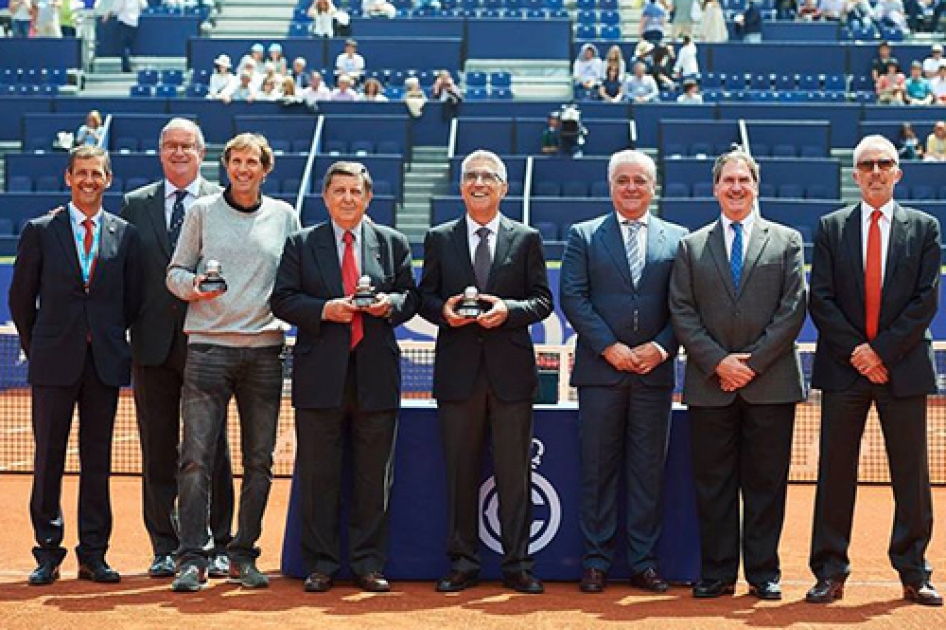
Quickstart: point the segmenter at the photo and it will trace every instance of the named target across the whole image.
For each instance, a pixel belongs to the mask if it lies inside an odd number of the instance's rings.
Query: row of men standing
[[[144,245],[144,306],[137,315],[136,283],[113,280],[108,295],[125,301],[124,322],[133,326],[137,406],[145,461],[145,520],[154,547],[153,576],[177,574],[174,590],[198,591],[210,571],[258,588],[268,581],[255,567],[256,541],[269,487],[281,375],[282,320],[298,326],[293,385],[303,502],[303,551],[309,592],[331,589],[340,564],[337,520],[342,434],[351,430],[357,470],[349,556],[359,586],[384,592],[385,530],[399,395],[399,359],[392,328],[417,312],[439,326],[434,383],[448,468],[451,571],[436,586],[441,591],[461,590],[478,582],[477,511],[478,466],[489,427],[499,491],[506,585],[524,593],[543,592],[528,555],[531,398],[537,380],[529,325],[547,317],[553,307],[538,233],[499,214],[507,180],[502,160],[487,151],[470,154],[461,167],[466,217],[431,230],[425,245],[425,269],[419,292],[414,287],[405,237],[363,218],[371,197],[371,177],[360,164],[336,163],[326,175],[323,195],[332,221],[299,233],[298,220],[258,192],[273,159],[264,139],[240,136],[223,155],[231,184],[224,193],[187,211],[194,199],[211,191],[197,175],[204,144],[196,125],[176,119],[162,132],[161,157],[167,179],[127,197],[124,214],[139,231],[104,213],[103,228],[82,228],[79,215],[99,210],[108,174],[107,155],[74,153],[66,176],[74,195],[70,210],[31,222],[24,233],[11,292],[11,309],[31,364],[37,444],[37,476],[31,508],[37,535],[35,585],[55,581],[63,556],[59,485],[72,405],[88,393],[70,373],[45,392],[49,355],[31,343],[55,312],[42,308],[60,290],[87,314],[107,269],[122,267],[131,279]],[[693,234],[648,214],[657,172],[647,155],[627,150],[612,157],[608,172],[615,212],[572,228],[562,269],[562,306],[579,337],[573,383],[579,390],[582,474],[581,528],[586,545],[581,591],[604,591],[616,536],[618,478],[627,475],[627,544],[634,586],[660,592],[667,589],[654,558],[677,340],[688,350],[685,396],[692,418],[703,559],[697,598],[734,592],[741,545],[750,592],[767,600],[781,597],[777,548],[783,517],[795,403],[805,397],[794,342],[806,311],[802,248],[798,233],[765,220],[754,210],[760,171],[750,156],[738,150],[721,156],[712,172],[722,219]],[[939,603],[924,557],[932,519],[925,442],[925,396],[934,383],[927,327],[937,307],[939,236],[935,220],[891,202],[900,175],[893,147],[872,136],[854,150],[863,203],[826,217],[817,236],[812,282],[812,315],[821,332],[813,385],[824,390],[823,437],[811,568],[819,579],[808,601],[830,601],[843,595],[856,475],[857,447],[870,401],[877,400],[888,444],[898,508],[890,554],[910,600]],[[102,581],[119,579],[104,560],[111,514],[90,503],[80,514],[80,576]],[[108,382],[100,429],[110,435],[125,354],[97,351],[102,342],[91,328],[69,341],[84,340],[82,378],[106,378],[106,364],[118,360],[118,374]],[[231,541],[232,493],[225,433],[226,404],[234,393],[241,411],[245,473],[237,537]],[[83,283],[56,288],[42,263],[49,233],[58,233],[77,254]],[[209,258],[228,261],[229,294],[200,289]],[[460,318],[455,309],[466,286],[478,286],[486,311],[475,319]],[[369,275],[380,294],[373,306],[358,310],[350,300],[358,275]],[[219,222],[221,203],[239,218],[268,216],[263,232]],[[175,467],[179,394],[183,390],[184,436],[179,467]],[[110,235],[128,232],[126,253],[114,257]],[[887,259],[897,279],[879,299]],[[180,533],[172,522],[174,495],[179,485]],[[77,164],[99,166],[88,184]],[[107,505],[107,456],[95,454],[104,478]],[[79,502],[97,500],[83,481]],[[740,543],[739,493],[743,496],[743,533]]]

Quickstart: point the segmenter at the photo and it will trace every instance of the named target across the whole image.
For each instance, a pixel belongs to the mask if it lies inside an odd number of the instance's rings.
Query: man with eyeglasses
[[[188,304],[171,294],[165,283],[167,268],[180,235],[186,213],[198,198],[220,193],[219,187],[200,177],[200,167],[205,154],[204,138],[200,128],[188,119],[174,118],[162,129],[159,140],[160,158],[164,178],[129,193],[124,198],[122,217],[138,228],[143,256],[141,284],[143,306],[131,329],[134,393],[142,454],[142,491],[144,524],[151,540],[153,557],[147,573],[154,578],[174,577],[175,571],[174,554],[179,544],[176,521],[178,451],[181,422],[181,398],[187,342],[183,329]],[[214,547],[208,570],[209,577],[222,578],[228,576],[229,564],[225,549],[230,542],[234,497],[230,456],[226,431],[222,430],[218,440],[218,454],[212,474],[210,525]]]
[[[933,526],[927,447],[927,395],[938,391],[929,327],[938,307],[941,255],[939,222],[929,215],[900,205],[893,199],[895,187],[902,177],[896,147],[880,134],[864,137],[854,150],[854,178],[861,192],[861,202],[822,217],[814,239],[810,311],[819,335],[812,373],[812,387],[822,390],[820,456],[810,566],[818,581],[805,596],[809,603],[828,603],[842,598],[850,567],[848,552],[854,510],[861,439],[871,404],[875,405],[883,431],[895,502],[894,520],[888,555],[902,582],[904,599],[923,605],[942,606],[943,600],[930,581],[932,569],[925,557]]]
[[[688,230],[650,215],[649,207],[655,191],[656,167],[650,156],[632,149],[613,154],[607,168],[613,211],[604,216],[571,227],[561,269],[561,302],[563,311],[578,335],[572,384],[578,388],[580,417],[581,502],[580,527],[585,547],[580,591],[588,593],[603,592],[614,557],[614,545],[618,527],[618,490],[621,477],[626,476],[625,516],[627,557],[632,572],[631,585],[660,594],[670,587],[657,571],[655,548],[660,535],[662,490],[674,383],[674,361],[678,347],[667,304],[670,274],[680,239]]]
[[[490,434],[502,534],[504,586],[530,595],[545,592],[542,583],[532,574],[533,562],[528,550],[531,524],[531,488],[532,402],[538,386],[534,349],[528,327],[545,319],[552,312],[553,298],[549,287],[541,239],[537,231],[500,214],[500,204],[508,190],[506,166],[496,154],[478,149],[464,159],[461,166],[461,194],[467,211],[463,217],[430,229],[425,240],[424,267],[420,287],[422,298],[421,315],[439,328],[435,356],[433,394],[437,401],[447,469],[450,572],[435,586],[439,592],[459,592],[478,583],[481,564],[478,549],[479,491],[486,438]],[[484,310],[476,317],[464,317],[457,311],[467,287],[475,287]]]

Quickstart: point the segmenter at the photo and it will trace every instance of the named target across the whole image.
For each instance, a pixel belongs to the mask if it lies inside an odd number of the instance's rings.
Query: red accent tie
[[[881,301],[882,281],[881,248],[881,236],[879,222],[882,213],[878,210],[874,210],[871,216],[871,221],[868,232],[866,261],[865,268],[865,327],[868,340],[873,340],[876,336],[878,331]]]
[[[342,271],[343,287],[346,295],[351,295],[355,292],[359,276],[354,254],[353,242],[354,238],[350,231],[346,231],[343,238],[345,246],[342,263]],[[354,350],[363,337],[363,322],[361,313],[354,313],[351,323],[351,338],[350,349]]]
[[[85,255],[87,258],[91,255],[94,238],[94,222],[88,218],[82,221],[82,226],[84,227],[83,246]],[[91,284],[92,276],[94,272],[96,260],[93,258],[89,270],[89,276],[87,280],[87,286]]]

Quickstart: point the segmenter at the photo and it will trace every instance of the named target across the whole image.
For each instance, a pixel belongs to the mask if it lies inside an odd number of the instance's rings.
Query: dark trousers
[[[133,364],[134,397],[143,459],[142,491],[144,523],[150,537],[154,555],[174,554],[179,545],[176,523],[177,517],[175,507],[178,491],[177,475],[181,421],[181,395],[186,357],[186,338],[183,333],[177,332],[166,362],[157,366]],[[210,523],[215,553],[224,553],[230,541],[234,502],[234,494],[230,454],[225,423],[223,423],[215,451],[217,455],[212,469]]]
[[[795,412],[795,404],[750,404],[739,398],[726,407],[690,407],[694,475],[700,530],[702,578],[733,583],[737,579],[741,546],[746,580],[751,584],[781,579],[778,546],[783,525]],[[742,521],[740,525],[740,492],[742,496]]]
[[[583,567],[608,571],[614,560],[614,543],[618,522],[618,489],[622,472],[626,479],[626,509],[625,513],[628,563],[634,575],[656,566],[655,547],[660,534],[662,495],[673,389],[648,387],[625,380],[625,384],[614,387],[579,387],[579,428],[581,475],[581,503],[580,526],[584,543]]]
[[[180,547],[178,553],[179,563],[206,566],[209,541],[210,479],[217,454],[217,445],[222,428],[226,426],[229,401],[235,396],[240,421],[243,468],[237,534],[228,547],[228,553],[233,561],[238,563],[259,557],[259,550],[255,545],[261,533],[263,515],[271,488],[273,459],[282,389],[281,347],[275,346],[257,348],[191,344],[188,349],[183,391],[183,436],[180,461],[179,484]]]
[[[931,569],[924,556],[931,536],[933,520],[927,449],[926,422],[926,395],[900,398],[891,395],[888,387],[871,384],[865,379],[858,379],[854,386],[844,391],[823,392],[819,468],[810,564],[812,571],[818,578],[845,577],[851,572],[848,552],[855,501],[860,444],[868,412],[872,402],[876,405],[885,442],[895,501],[894,523],[888,552],[892,564],[905,584],[918,584],[928,581]]]
[[[353,467],[349,522],[349,563],[355,575],[383,571],[387,558],[388,508],[393,480],[394,450],[397,428],[397,410],[367,412],[358,408],[356,375],[353,354],[350,358],[342,406],[332,409],[296,409],[297,454],[296,467],[300,488],[303,526],[302,551],[307,571],[334,575],[341,566],[339,535],[340,491],[342,480],[342,465],[346,434],[350,436]]]
[[[119,389],[104,384],[98,377],[90,347],[86,353],[85,367],[78,382],[70,387],[33,386],[32,419],[35,443],[34,476],[30,505],[30,512],[37,545],[32,552],[37,561],[59,564],[67,552],[62,546],[64,527],[61,509],[61,492],[68,440],[74,409],[78,406],[80,475],[78,509],[78,524],[79,542],[76,552],[80,562],[103,559],[107,550],[112,527],[109,487],[112,439]]]
[[[138,28],[123,23],[118,21],[119,42],[121,53],[121,58],[122,72],[130,72],[132,71],[130,58],[137,34]]]
[[[446,461],[448,500],[448,551],[452,569],[462,571],[477,571],[481,568],[478,547],[479,515],[479,492],[482,479],[482,464],[487,435],[490,434],[496,486],[499,500],[499,516],[504,557],[501,568],[505,573],[532,569],[533,562],[528,552],[532,510],[530,457],[532,438],[532,401],[506,402],[498,399],[489,383],[485,371],[481,371],[470,397],[464,401],[438,401],[438,411]]]

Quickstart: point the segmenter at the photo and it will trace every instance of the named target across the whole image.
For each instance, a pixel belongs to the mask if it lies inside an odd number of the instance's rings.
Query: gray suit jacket
[[[760,404],[789,403],[803,400],[805,395],[795,340],[805,318],[806,294],[802,238],[797,231],[758,217],[748,242],[740,290],[736,293],[732,280],[721,221],[717,221],[682,239],[672,274],[669,298],[674,331],[687,352],[686,378],[683,399],[686,404],[714,407],[724,406],[734,402],[737,392],[746,402]],[[721,360],[731,353],[751,353],[748,365],[758,374],[748,385],[736,392],[723,392],[715,369]]]

